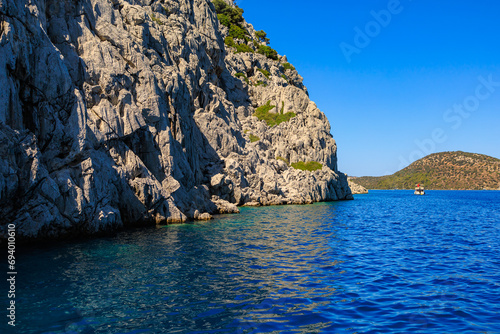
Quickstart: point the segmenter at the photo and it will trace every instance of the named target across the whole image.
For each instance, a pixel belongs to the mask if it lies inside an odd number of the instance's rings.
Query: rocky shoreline
[[[352,178],[350,177],[348,177],[348,183],[351,190],[352,194],[367,194],[369,191],[364,187],[354,182]]]

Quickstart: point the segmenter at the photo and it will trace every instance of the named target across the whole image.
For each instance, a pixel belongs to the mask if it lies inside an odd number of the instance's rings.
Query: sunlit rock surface
[[[213,4],[206,0],[112,0],[55,1],[51,0],[0,0],[0,213],[2,217],[1,234],[5,236],[7,223],[16,223],[18,236],[29,238],[49,238],[67,235],[92,234],[113,230],[123,226],[178,222],[190,219],[210,219],[211,214],[239,212],[237,207],[246,203],[264,205],[302,203],[353,198],[345,175],[337,170],[336,147],[327,118],[309,99],[301,78],[295,70],[283,68],[286,56],[276,61],[256,53],[234,53],[223,44],[227,28],[220,26]],[[255,108],[269,102],[276,107],[271,112],[294,112],[296,116],[272,128],[254,116]],[[312,172],[294,169],[289,165],[299,161],[318,161],[323,168]],[[250,82],[235,77],[235,73],[245,73]],[[250,37],[254,35],[253,27],[245,22]],[[262,74],[257,68],[269,71],[269,78]],[[260,139],[251,143],[250,134]]]

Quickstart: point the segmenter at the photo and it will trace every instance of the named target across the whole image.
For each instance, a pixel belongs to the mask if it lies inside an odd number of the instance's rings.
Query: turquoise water
[[[409,333],[500,333],[500,192],[448,191],[429,191],[427,196],[415,196],[409,191],[373,191],[367,195],[358,195],[354,201],[260,208],[243,208],[241,215],[223,216],[209,222],[178,225],[122,232],[113,237],[25,251],[18,260],[17,333]]]

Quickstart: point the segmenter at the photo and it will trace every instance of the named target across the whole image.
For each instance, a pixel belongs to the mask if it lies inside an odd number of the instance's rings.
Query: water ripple
[[[218,217],[215,221],[122,232],[115,237],[26,251],[19,260],[19,324],[15,333],[394,333],[500,333],[500,323],[497,312],[500,307],[500,192],[429,192],[428,196],[417,197],[406,191],[376,191],[350,202],[322,203],[313,205],[242,209],[242,215]]]

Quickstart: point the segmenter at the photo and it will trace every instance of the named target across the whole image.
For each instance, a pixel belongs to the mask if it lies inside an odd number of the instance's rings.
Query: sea
[[[415,196],[413,191],[377,191],[355,196],[355,200],[307,205],[242,208],[240,214],[218,216],[211,221],[128,230],[106,237],[19,249],[17,261],[16,328],[6,326],[7,318],[3,315],[3,333],[348,333],[500,333],[500,191],[427,191],[426,196]]]

